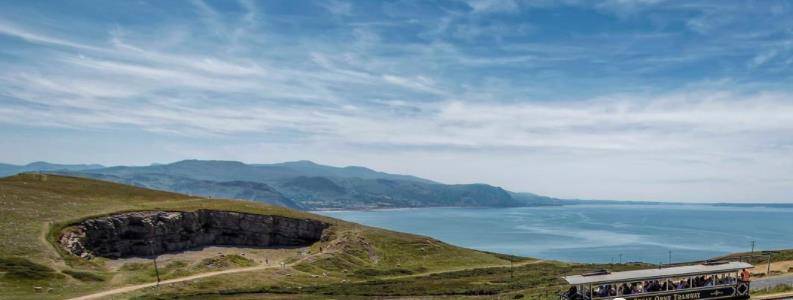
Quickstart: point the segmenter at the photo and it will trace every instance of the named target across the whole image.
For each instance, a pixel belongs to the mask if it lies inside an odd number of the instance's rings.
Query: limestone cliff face
[[[315,220],[290,218],[281,216],[263,215],[223,211],[199,210],[194,212],[175,212],[155,211],[133,212],[86,220],[64,231],[59,240],[62,246],[73,254],[83,257],[98,256],[113,258],[132,256],[145,256],[212,245],[255,246],[263,247],[272,246],[300,246],[309,245],[320,240],[328,224]]]

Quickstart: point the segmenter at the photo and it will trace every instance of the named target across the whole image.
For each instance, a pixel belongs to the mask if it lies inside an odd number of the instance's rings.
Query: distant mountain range
[[[247,164],[235,161],[197,160],[185,160],[174,163],[143,166],[119,166],[107,167],[97,164],[55,164],[44,162],[36,162],[25,165],[0,164],[0,177],[27,172],[43,172],[92,178],[149,188],[205,197],[241,199],[257,201],[302,210],[361,209],[451,206],[460,207],[496,207],[551,206],[588,204],[607,205],[642,205],[683,204],[685,203],[605,200],[561,199],[523,192],[512,192],[486,184],[444,184],[414,176],[384,173],[360,166],[336,167],[323,165],[308,161],[299,161],[269,164]],[[711,205],[738,207],[793,207],[793,204],[763,203],[715,203]]]
[[[26,172],[37,172],[60,171],[79,171],[83,170],[104,168],[104,166],[97,164],[77,164],[73,165],[61,164],[55,164],[44,162],[35,162],[25,165],[16,165],[0,163],[0,177],[8,176]]]
[[[233,161],[185,160],[168,164],[156,164],[148,166],[122,166],[106,167],[99,165],[60,165],[40,162],[23,166],[0,165],[0,175],[5,176],[23,172],[45,172],[99,179],[149,188],[210,197],[245,199],[304,210],[355,209],[455,206],[462,207],[511,207],[535,205],[552,205],[555,199],[531,194],[509,192],[501,188],[485,184],[444,184],[413,176],[384,173],[359,166],[335,167],[317,164],[309,161],[300,161],[270,164],[249,164]]]
[[[217,181],[193,179],[188,177],[148,173],[119,176],[101,173],[101,169],[88,172],[55,172],[59,174],[73,175],[120,183],[153,189],[176,192],[184,194],[214,198],[245,199],[297,209],[305,210],[309,208],[296,202],[285,196],[265,183],[246,181]]]

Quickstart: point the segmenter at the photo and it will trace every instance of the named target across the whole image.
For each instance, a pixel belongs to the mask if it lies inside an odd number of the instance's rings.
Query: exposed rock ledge
[[[146,256],[212,245],[252,246],[256,247],[299,246],[309,245],[320,240],[328,224],[315,220],[290,218],[281,216],[263,215],[223,211],[200,210],[193,212],[178,212],[152,211],[124,213],[86,220],[64,230],[59,240],[60,244],[71,253],[83,257],[98,256],[112,258],[135,256]]]

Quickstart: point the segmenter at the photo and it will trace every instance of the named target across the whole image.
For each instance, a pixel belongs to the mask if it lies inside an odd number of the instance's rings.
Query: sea
[[[428,236],[454,245],[487,251],[546,259],[588,263],[630,262],[673,263],[707,259],[735,252],[749,252],[754,242],[755,251],[793,248],[793,208],[743,207],[732,207],[705,205],[578,205],[542,207],[496,208],[422,208],[355,211],[325,211],[319,213],[332,217],[367,225]]]

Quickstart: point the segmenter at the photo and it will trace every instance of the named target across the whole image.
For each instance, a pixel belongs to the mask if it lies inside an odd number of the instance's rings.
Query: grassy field
[[[51,242],[56,239],[60,231],[64,226],[88,217],[103,215],[121,211],[144,210],[191,210],[206,208],[284,215],[305,218],[316,216],[280,208],[236,201],[216,201],[98,181],[59,176],[32,174],[24,174],[0,179],[0,267],[0,288],[5,295],[14,298],[62,298],[66,296],[77,295],[115,285],[127,284],[127,280],[111,280],[116,276],[103,267],[104,259],[96,259],[89,262],[63,253],[58,247],[53,247]],[[37,287],[49,292],[33,294]],[[132,271],[122,275],[140,276]],[[336,220],[324,219],[334,224]]]
[[[328,298],[369,297],[472,297],[493,298],[497,295],[506,298],[558,299],[558,293],[567,288],[560,276],[590,271],[594,268],[606,267],[612,270],[627,270],[648,267],[644,265],[633,264],[617,265],[586,265],[544,261],[518,265],[511,268],[507,266],[478,268],[422,274],[393,276],[374,279],[348,280],[331,275],[327,277],[313,278],[302,273],[293,273],[290,277],[274,272],[245,275],[239,274],[220,276],[176,286],[141,291],[133,295],[133,299],[246,299],[255,295],[310,295]]]
[[[201,209],[212,209],[315,219],[331,224],[331,239],[314,244],[304,253],[296,253],[287,259],[287,267],[213,277],[136,292],[125,297],[149,297],[206,296],[221,293],[235,296],[253,292],[260,293],[319,295],[394,295],[443,294],[464,295],[516,291],[527,287],[530,272],[542,272],[550,284],[557,284],[558,275],[584,266],[571,267],[560,263],[538,263],[530,259],[483,252],[452,246],[430,238],[367,227],[313,214],[247,201],[205,199],[87,179],[42,174],[24,174],[0,179],[0,265],[0,289],[5,297],[16,299],[61,299],[154,280],[153,267],[147,263],[128,263],[119,268],[109,268],[110,261],[103,258],[84,260],[63,252],[54,242],[65,227],[87,218],[128,211],[151,210],[190,211]],[[162,279],[176,278],[210,271],[253,266],[258,263],[239,257],[222,256],[190,260],[174,260],[159,267]],[[510,271],[503,268],[511,262],[523,265]],[[508,282],[503,279],[510,273],[516,281]],[[206,259],[225,260],[207,262]],[[432,282],[448,282],[441,285]]]

